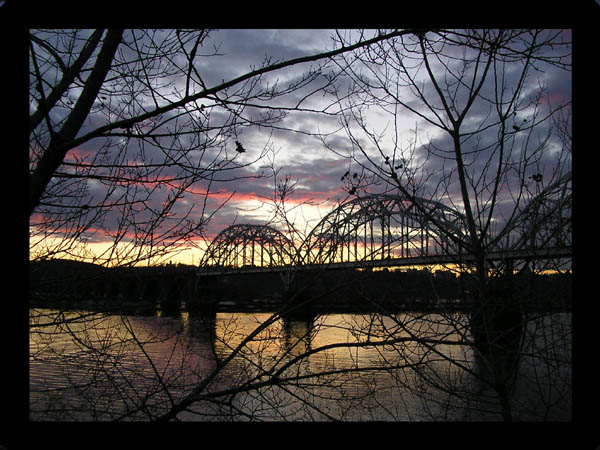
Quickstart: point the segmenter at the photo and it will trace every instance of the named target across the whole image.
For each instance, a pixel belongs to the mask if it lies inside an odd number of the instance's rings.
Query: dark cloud
[[[273,195],[275,181],[265,164],[270,157],[280,176],[289,175],[297,184],[289,201],[299,203],[311,201],[337,201],[347,196],[347,187],[341,179],[346,172],[361,173],[361,166],[347,158],[355,148],[344,131],[324,137],[332,153],[314,134],[330,132],[340,127],[340,117],[316,112],[288,113],[274,128],[257,126],[252,123],[263,119],[266,111],[259,108],[248,108],[241,112],[240,127],[228,135],[182,136],[179,141],[168,138],[160,138],[161,145],[198,145],[199,150],[191,155],[190,165],[201,160],[205,165],[219,154],[236,159],[229,170],[216,173],[211,185],[206,179],[194,184],[171,211],[175,217],[189,212],[191,218],[199,221],[204,217],[213,216],[205,234],[213,236],[232,223],[255,223],[270,219],[268,201]],[[332,49],[331,31],[326,30],[224,30],[212,33],[198,53],[196,67],[208,88],[259,67],[267,57],[274,61],[297,57]],[[408,148],[416,121],[420,121],[414,155],[419,163],[427,162],[419,169],[426,177],[424,194],[433,196],[440,192],[439,175],[452,170],[453,160],[440,157],[453,150],[451,138],[404,108],[397,112],[402,131],[397,142],[398,148]],[[130,161],[157,163],[164,161],[164,154],[148,139],[141,148],[133,139],[127,147],[117,145],[121,137],[112,137],[113,146],[110,150],[104,147],[105,139],[95,139],[69,152],[66,161],[91,161],[105,150],[107,160],[118,158],[126,150],[131,156]],[[538,77],[548,90],[545,98],[555,104],[571,97],[571,73],[549,66],[544,72],[531,74],[529,94],[534,94],[539,87]],[[465,142],[468,170],[472,173],[483,172],[495,147],[498,132],[491,132]],[[299,103],[308,110],[321,111],[336,99],[321,94],[308,96],[316,87],[312,84],[284,98],[278,98],[268,105],[291,106]],[[305,64],[266,76],[262,82],[271,84],[278,81],[282,87],[299,82],[309,65]],[[487,123],[490,112],[489,102],[479,101],[472,105],[465,129],[474,131]],[[380,129],[389,126],[385,150],[393,151],[389,114],[373,106],[369,111],[369,126]],[[153,190],[143,207],[158,209],[180,180]],[[548,130],[542,125],[532,134],[516,134],[511,144],[514,152],[520,152],[526,137],[532,142],[542,141]],[[213,107],[211,101],[206,100],[206,113],[210,112],[211,124],[217,127],[233,119],[229,112]],[[90,180],[87,185],[89,203],[103,200],[106,188],[99,180]],[[120,208],[115,208],[113,216],[109,213],[103,223],[103,229],[113,229],[119,222]],[[98,104],[97,113],[93,114],[83,131],[107,120]],[[177,176],[180,169],[173,165],[155,174],[163,180]],[[423,112],[423,105],[414,96],[401,91],[408,106]],[[383,162],[373,146],[363,135],[361,142],[377,161]],[[457,184],[452,184],[444,194],[446,198],[460,199]],[[494,86],[486,85],[482,91],[483,98],[493,98]],[[515,83],[520,72],[514,71],[504,81],[508,87]],[[422,90],[434,93],[434,86],[427,80],[423,80]],[[239,140],[247,151],[236,155],[234,143]],[[551,159],[545,152],[540,159],[551,170]],[[150,215],[140,207],[138,220],[145,221]],[[111,198],[116,200],[124,192],[117,187]],[[367,166],[371,167],[356,150],[355,156]],[[252,209],[248,205],[248,201],[259,198]],[[267,158],[249,164],[264,153]],[[322,86],[326,79],[320,78],[314,82]],[[163,118],[173,117],[172,127],[177,111]],[[220,56],[203,57],[215,52]],[[333,113],[337,110],[332,107],[325,111]],[[180,87],[182,79],[173,79]],[[264,208],[255,208],[262,200]],[[477,149],[489,149],[477,154]],[[98,232],[93,239],[101,239]],[[206,150],[201,146],[210,143]]]

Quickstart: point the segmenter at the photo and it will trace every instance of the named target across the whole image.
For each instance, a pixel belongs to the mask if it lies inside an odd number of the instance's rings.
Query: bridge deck
[[[444,264],[471,264],[475,262],[473,254],[450,254],[448,255],[431,255],[410,257],[352,261],[321,264],[288,265],[268,267],[219,268],[201,268],[198,272],[198,276],[211,276],[233,274],[245,274],[288,271],[293,270],[330,270],[348,268],[348,269],[397,267]],[[489,253],[486,257],[486,261],[495,261],[515,259],[531,259],[567,258],[572,256],[572,248],[548,248],[546,249],[534,249],[499,251]]]

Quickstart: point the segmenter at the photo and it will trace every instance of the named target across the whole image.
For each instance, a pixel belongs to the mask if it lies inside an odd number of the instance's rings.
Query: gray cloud
[[[276,153],[274,163],[281,175],[288,174],[298,182],[294,196],[300,201],[311,199],[335,199],[344,197],[342,175],[349,170],[359,170],[356,164],[331,152],[311,133],[326,132],[339,128],[339,117],[309,112],[290,113],[274,128],[254,126],[249,122],[264,118],[265,111],[258,108],[248,108],[242,112],[242,117],[251,121],[242,121],[236,132],[219,136],[204,153],[195,152],[191,162],[197,162],[202,154],[205,164],[220,151],[237,157],[236,162],[244,164],[258,157],[265,149],[272,148]],[[331,49],[333,45],[329,30],[224,30],[212,33],[198,53],[196,67],[208,87],[248,72],[252,68],[258,68],[268,55],[272,61],[292,58]],[[261,212],[244,210],[241,206],[245,200],[253,196],[268,198],[273,195],[273,179],[266,177],[258,178],[262,174],[268,174],[263,160],[246,167],[241,167],[216,174],[205,213],[210,214],[221,205],[231,192],[237,194],[213,216],[208,232],[213,235],[233,221],[239,223],[260,221]],[[565,99],[571,96],[571,74],[548,66],[542,76],[551,98]],[[421,123],[415,153],[422,160],[428,153],[425,145],[430,144],[442,150],[453,148],[449,136],[438,133],[434,127]],[[306,97],[316,86],[310,85],[286,97],[276,100],[275,104],[283,106],[296,105],[300,99],[306,99],[302,107],[318,110],[334,101],[333,97],[318,95]],[[200,218],[208,185],[206,180],[194,184],[184,200],[176,205],[173,211],[175,215],[183,213],[195,204],[190,217]],[[309,66],[305,64],[264,77],[263,83],[274,83],[277,78],[282,87],[299,81]],[[160,162],[165,156],[148,141],[143,152],[132,142],[128,150],[136,161]],[[353,146],[344,131],[325,137],[328,146],[344,155],[348,155]],[[473,105],[467,129],[480,126],[490,112],[490,106],[483,101]],[[431,155],[424,169],[435,174],[447,170],[452,166],[451,161]],[[467,151],[492,145],[497,136],[491,133],[466,142]],[[218,127],[233,118],[230,114],[219,108],[210,109],[211,123]],[[483,153],[477,157],[472,153],[468,162],[470,172],[482,171],[487,159]],[[409,130],[419,118],[412,113],[400,109],[398,117]],[[158,208],[168,194],[167,188],[155,192],[146,205]],[[102,184],[91,181],[88,185],[90,198],[101,199],[104,193]],[[97,152],[105,141],[97,139],[80,146],[78,152]],[[383,128],[391,116],[383,114],[374,115],[374,106],[369,117],[376,119],[371,126]],[[210,136],[189,136],[181,137],[181,144],[204,143],[210,141]],[[100,109],[83,130],[107,120]],[[413,137],[411,132],[398,136],[398,146],[405,148]],[[546,128],[540,127],[528,138],[536,142],[545,137]],[[235,156],[234,140],[240,140],[248,151],[244,154]],[[432,193],[437,185],[437,179],[431,177],[425,188]],[[176,167],[164,169],[160,175],[166,177],[176,175]],[[519,150],[526,134],[515,136],[515,151]],[[409,96],[407,104],[420,111],[423,106]],[[493,95],[492,86],[486,86],[482,94],[490,99]],[[118,223],[119,217],[105,219],[105,227]],[[203,58],[202,54],[211,54],[215,48],[222,56]],[[515,82],[516,72],[505,79],[508,86]],[[544,153],[541,161],[550,166],[553,160]],[[433,86],[426,80],[422,88],[433,93]],[[161,138],[161,144],[177,143],[169,138]],[[532,91],[537,88],[537,78],[531,77]],[[458,193],[454,184],[448,194],[455,197]],[[111,157],[117,157],[119,147],[113,147]],[[315,81],[322,86],[326,79],[320,78]],[[181,87],[182,79],[176,79],[177,85]],[[229,90],[234,91],[240,87],[236,86]],[[140,219],[146,213],[140,212]]]

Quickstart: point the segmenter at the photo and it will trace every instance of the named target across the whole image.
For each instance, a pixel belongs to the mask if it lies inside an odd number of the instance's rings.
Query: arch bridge
[[[210,244],[201,263],[202,270],[243,270],[250,271],[277,270],[293,267],[311,268],[316,267],[377,267],[468,262],[474,258],[463,248],[468,242],[465,217],[455,209],[436,201],[422,198],[411,201],[399,195],[373,194],[355,198],[336,207],[321,220],[302,242],[294,243],[274,227],[263,225],[236,224],[224,229]],[[543,258],[571,256],[571,174],[570,172],[531,198],[527,205],[511,217],[502,232],[485,243],[489,251],[487,259],[519,258],[538,257]]]
[[[364,264],[421,257],[460,253],[458,243],[464,241],[465,234],[464,217],[456,211],[435,201],[418,198],[416,202],[410,201],[400,196],[385,194],[375,194],[356,198],[342,204],[326,215],[307,237],[301,248],[302,264],[338,264],[346,262],[360,262]]]
[[[213,240],[209,246],[199,266],[220,269],[258,268],[273,268],[293,265],[297,262],[296,250],[292,242],[280,231],[268,225],[242,224],[234,224],[221,231]]]

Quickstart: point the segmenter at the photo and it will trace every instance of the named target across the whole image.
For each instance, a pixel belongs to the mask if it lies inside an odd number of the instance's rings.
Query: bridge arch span
[[[572,248],[572,175],[570,170],[552,183],[546,186],[534,196],[517,212],[504,229],[502,234],[495,237],[495,249],[509,248],[514,249]]]
[[[399,195],[383,194],[374,194],[355,198],[340,205],[324,217],[311,232],[305,241],[301,250],[305,264],[325,264],[337,262],[366,261],[436,255],[444,253],[458,254],[460,251],[456,242],[465,240],[465,225],[464,216],[456,210],[436,201],[420,198],[413,202]]]
[[[285,235],[278,230],[268,225],[242,224],[234,224],[221,231],[213,240],[205,253],[200,267],[240,268],[245,267],[279,267],[294,263],[296,252],[294,245]]]

